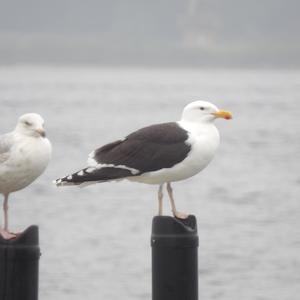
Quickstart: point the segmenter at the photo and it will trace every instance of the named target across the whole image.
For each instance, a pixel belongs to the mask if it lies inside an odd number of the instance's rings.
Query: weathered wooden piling
[[[10,240],[4,240],[0,235],[0,300],[38,300],[38,274],[40,253],[38,227],[36,226],[31,226],[19,235],[16,239]]]
[[[197,224],[195,216],[190,215],[186,220],[181,220],[168,216],[157,216],[153,218],[151,242],[152,250],[152,300],[198,300],[198,245]]]

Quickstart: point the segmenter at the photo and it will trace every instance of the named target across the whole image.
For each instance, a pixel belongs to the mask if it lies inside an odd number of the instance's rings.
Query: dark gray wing
[[[56,180],[57,186],[66,185],[78,185],[90,182],[101,182],[120,179],[128,177],[140,175],[144,173],[172,167],[185,159],[192,148],[187,142],[188,137],[188,133],[176,123],[164,123],[143,128],[129,135],[123,140],[119,140],[99,148],[92,152],[88,160],[89,166],[72,174]]]
[[[188,137],[188,133],[176,123],[169,123],[159,124],[146,127],[132,133],[123,140],[119,140],[99,148],[93,152],[90,158],[94,163],[101,164],[105,164],[117,166],[120,165],[138,170],[140,174],[147,172],[154,171],[164,168],[170,168],[186,158],[191,149],[190,145],[186,143]]]

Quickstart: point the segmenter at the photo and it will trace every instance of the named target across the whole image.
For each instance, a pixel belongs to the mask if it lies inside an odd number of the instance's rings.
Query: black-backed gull
[[[159,205],[159,215],[162,215],[162,209],[163,187],[165,183],[171,204],[173,215],[178,218],[185,218],[189,215],[180,212],[176,210],[173,194],[171,186],[171,182],[183,180],[188,178],[196,174],[206,167],[213,157],[216,150],[219,144],[219,133],[213,122],[217,118],[232,119],[231,113],[226,111],[220,110],[214,105],[208,102],[202,101],[196,101],[187,105],[184,109],[180,121],[153,125],[138,130],[130,134],[123,139],[105,145],[95,150],[89,155],[87,167],[75,173],[56,180],[55,182],[57,186],[71,185],[84,185],[93,183],[120,180],[125,179],[136,182],[159,185],[158,195]]]

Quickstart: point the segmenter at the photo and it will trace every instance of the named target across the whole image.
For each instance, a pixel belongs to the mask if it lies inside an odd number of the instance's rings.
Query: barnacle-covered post
[[[31,226],[13,240],[4,240],[0,235],[0,300],[38,300],[38,276],[40,252],[39,243],[38,226]]]
[[[198,244],[197,225],[195,216],[190,215],[187,219],[181,220],[168,216],[157,216],[153,218],[151,242],[152,250],[152,300],[198,300]]]

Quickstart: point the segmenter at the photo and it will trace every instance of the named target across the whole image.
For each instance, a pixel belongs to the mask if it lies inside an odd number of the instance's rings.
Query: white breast
[[[48,139],[32,137],[16,136],[14,145],[11,148],[9,157],[0,167],[0,193],[10,193],[22,189],[34,181],[37,177],[43,173],[49,162],[51,155],[51,145]]]

